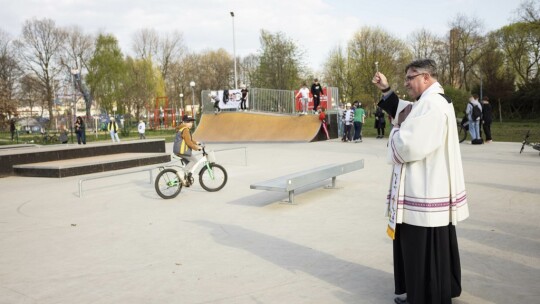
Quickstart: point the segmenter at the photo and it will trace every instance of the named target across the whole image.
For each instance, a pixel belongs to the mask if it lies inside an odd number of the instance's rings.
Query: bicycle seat
[[[171,155],[172,160],[175,161],[180,161],[183,166],[185,166],[187,163],[182,157],[173,153]]]

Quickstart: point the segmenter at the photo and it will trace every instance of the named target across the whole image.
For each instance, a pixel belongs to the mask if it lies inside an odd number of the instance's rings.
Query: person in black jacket
[[[76,118],[75,127],[75,131],[77,136],[77,140],[78,144],[86,144],[85,128],[85,124],[84,121],[81,116],[79,116]]]
[[[314,82],[311,87],[311,93],[313,97],[313,104],[314,102],[313,109],[314,114],[318,108],[320,104],[320,99],[322,92],[323,94],[323,89],[321,85],[318,80],[319,79],[314,79]]]
[[[492,107],[489,101],[489,97],[488,96],[484,96],[482,102],[482,122],[483,128],[486,138],[486,143],[491,143],[492,141],[491,129],[492,119],[493,121],[492,112]]]
[[[15,119],[13,117],[10,121],[10,127],[11,139],[13,142],[15,135],[16,127],[15,123]]]
[[[385,119],[385,115],[382,109],[383,108],[377,107],[377,109],[374,115],[375,117],[375,127],[377,130],[377,139],[382,138],[384,138],[385,132],[385,123],[386,125]]]

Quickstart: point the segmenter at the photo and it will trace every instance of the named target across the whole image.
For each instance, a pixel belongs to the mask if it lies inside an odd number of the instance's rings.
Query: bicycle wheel
[[[209,192],[213,192],[221,190],[225,185],[227,181],[228,176],[226,170],[220,165],[213,163],[211,163],[207,166],[203,167],[199,173],[199,183],[201,184],[202,188]],[[208,171],[208,166],[211,168]]]
[[[180,192],[182,187],[182,183],[179,175],[176,170],[172,169],[163,169],[157,176],[155,182],[155,189],[158,195],[164,199],[171,199],[177,196]]]
[[[524,149],[525,145],[529,144],[528,143],[528,138],[530,134],[530,130],[529,129],[525,136],[524,140],[522,141],[522,145],[520,151],[520,155]]]
[[[461,126],[458,126],[459,131],[458,129],[459,142],[461,143],[466,140],[468,131],[467,132],[466,128],[460,125]]]

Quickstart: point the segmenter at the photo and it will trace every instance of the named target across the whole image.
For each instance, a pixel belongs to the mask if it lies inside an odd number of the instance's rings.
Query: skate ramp
[[[219,143],[246,142],[310,142],[316,140],[321,124],[317,115],[305,115],[301,116],[263,113],[245,112],[228,112],[217,114],[203,114],[202,118],[196,129],[193,138],[198,141]]]

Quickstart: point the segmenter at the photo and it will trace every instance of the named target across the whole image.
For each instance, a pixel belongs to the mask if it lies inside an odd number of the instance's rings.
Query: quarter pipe
[[[218,114],[203,114],[202,118],[195,131],[193,138],[198,141],[219,143],[240,142],[308,142],[315,141],[319,132],[321,124],[317,115],[305,115],[301,116],[250,112],[226,112]]]

